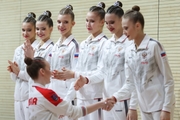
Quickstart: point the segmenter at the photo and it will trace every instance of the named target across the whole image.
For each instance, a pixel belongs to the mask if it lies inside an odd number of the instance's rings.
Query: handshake
[[[102,109],[108,111],[110,111],[113,107],[116,102],[116,98],[112,97],[110,98],[108,98],[100,102],[104,103],[103,104]]]

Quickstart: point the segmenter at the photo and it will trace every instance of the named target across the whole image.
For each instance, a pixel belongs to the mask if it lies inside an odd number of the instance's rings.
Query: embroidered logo
[[[64,53],[66,51],[64,49],[60,52]]]
[[[31,98],[28,100],[29,106],[32,105],[37,105],[37,100],[39,100],[35,97],[33,98]]]
[[[146,51],[145,53],[144,51],[142,54],[143,59],[145,59],[147,55]]]
[[[165,51],[164,53],[163,51],[161,54],[161,57],[165,57],[166,55]]]
[[[50,97],[55,101],[58,101],[59,98],[58,97],[56,94],[54,94]]]
[[[50,52],[49,57],[52,57],[52,54]]]
[[[122,49],[122,47],[120,47],[119,46],[118,51],[121,51]]]
[[[76,58],[78,58],[79,54],[77,53],[75,53],[74,56]]]
[[[92,50],[96,49],[95,48],[95,46],[92,46]]]

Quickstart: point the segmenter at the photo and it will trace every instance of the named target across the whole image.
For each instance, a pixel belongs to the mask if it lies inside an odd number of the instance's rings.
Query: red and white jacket
[[[62,99],[52,90],[45,88],[46,87],[42,85],[37,83],[33,83],[31,87],[32,87],[30,92],[29,95],[29,120],[58,120],[58,116],[63,115],[69,116],[70,117],[74,119],[76,119],[82,116],[85,116],[87,112],[87,109],[84,107],[73,106],[70,102],[67,102]]]

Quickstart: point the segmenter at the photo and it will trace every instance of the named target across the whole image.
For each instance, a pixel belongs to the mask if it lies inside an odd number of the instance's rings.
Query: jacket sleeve
[[[171,109],[174,103],[174,83],[172,74],[168,61],[166,54],[163,48],[159,42],[159,46],[158,44],[156,44],[154,53],[155,55],[155,59],[158,65],[160,71],[164,77],[163,76],[164,80],[162,81],[164,81],[165,97],[165,98],[162,110],[166,111],[171,112]]]
[[[125,56],[125,79],[126,79],[125,83],[121,89],[112,95],[118,100],[116,101],[120,101],[124,100],[129,99],[130,96],[133,91],[136,90],[134,83],[133,73],[131,69],[128,64],[128,60],[127,62],[126,58]],[[136,93],[135,94],[136,96]]]
[[[11,79],[15,82],[17,79],[16,73],[15,75],[12,71],[10,74]]]
[[[10,74],[11,79],[15,82],[17,79],[18,78],[17,75],[12,72]],[[13,60],[13,62],[17,60],[15,58],[16,54],[17,47],[14,53]]]
[[[129,110],[130,109],[136,110],[138,105],[138,101],[136,88],[131,94],[129,106]]]
[[[29,81],[30,77],[27,72],[25,68],[25,71],[20,70],[20,71],[18,75],[18,76],[21,80],[28,81]]]
[[[93,71],[81,72],[75,72],[75,78],[79,78],[80,75],[87,77],[89,79],[89,83],[87,84],[94,84],[102,82],[104,77],[106,74],[106,73],[103,69],[103,47],[105,43],[105,40],[101,43],[98,54],[99,57],[97,65],[97,69]]]
[[[50,63],[51,63],[51,59],[50,58],[53,46],[53,44],[49,44],[51,45],[49,46],[48,47],[45,54],[44,58]]]
[[[42,101],[44,105],[44,107],[53,113],[59,116],[60,115],[65,115],[70,117],[74,119],[76,119],[80,117],[85,116],[87,114],[87,110],[86,107],[74,106],[69,102],[62,100],[59,96],[58,98],[57,94],[53,93],[53,96],[51,96],[51,100],[44,100],[44,98],[42,98]]]
[[[71,55],[71,60],[70,58],[71,62],[70,60],[71,67],[71,70],[74,70],[76,66],[78,60],[79,54],[79,47],[78,42],[75,46],[75,43],[73,47],[72,46]]]
[[[75,99],[76,95],[76,92],[74,88],[74,83],[76,82],[72,82],[68,91],[64,99],[65,101],[69,101],[70,102]]]

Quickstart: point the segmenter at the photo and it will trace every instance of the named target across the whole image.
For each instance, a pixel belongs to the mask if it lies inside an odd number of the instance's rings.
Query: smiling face
[[[37,20],[36,27],[36,33],[37,35],[41,40],[45,42],[50,39],[50,36],[53,28],[52,27],[48,27],[50,26],[46,23],[48,22],[38,21]]]
[[[102,31],[104,23],[104,19],[102,19],[101,21],[100,16],[98,16],[96,12],[88,12],[86,18],[86,27],[89,33],[90,33],[94,36],[95,36],[99,35]]]
[[[35,27],[32,23],[28,22],[23,22],[22,25],[22,35],[25,40],[30,40],[32,43],[35,39],[36,34],[35,31]]]
[[[134,22],[128,19],[130,18],[124,18],[122,19],[122,23],[123,33],[129,38],[127,39],[132,40],[136,38],[137,34],[137,25],[136,24],[138,23],[132,23]]]
[[[75,23],[76,22],[72,21],[71,15],[67,14],[63,15],[59,14],[57,20],[57,27],[61,35],[64,36],[68,37],[71,33],[72,27],[73,27]]]
[[[118,34],[123,32],[122,29],[122,24],[121,26],[122,18],[120,18],[116,15],[114,13],[110,14],[108,12],[105,16],[105,20],[107,29],[113,34],[117,35]]]

